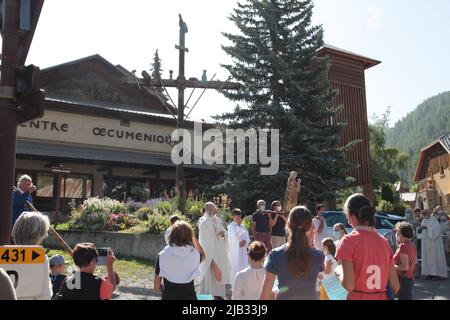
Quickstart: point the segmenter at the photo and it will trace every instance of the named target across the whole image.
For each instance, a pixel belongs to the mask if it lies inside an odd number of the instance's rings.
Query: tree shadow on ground
[[[120,286],[115,294],[116,298],[120,297],[122,295],[121,294],[137,296],[141,297],[145,297],[148,299],[152,299],[152,300],[156,299],[160,299],[161,296],[153,291],[153,289],[142,287],[124,286]]]

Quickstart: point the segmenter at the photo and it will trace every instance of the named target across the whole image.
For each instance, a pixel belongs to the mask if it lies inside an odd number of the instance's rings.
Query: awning
[[[16,155],[43,157],[52,157],[63,158],[69,160],[82,160],[86,161],[114,163],[125,165],[134,165],[157,166],[174,169],[176,167],[171,160],[170,156],[131,151],[126,151],[118,149],[109,149],[100,147],[62,144],[43,142],[39,141],[17,140]],[[196,169],[201,170],[216,171],[215,167],[205,164],[195,164],[191,165],[185,165],[185,168]]]

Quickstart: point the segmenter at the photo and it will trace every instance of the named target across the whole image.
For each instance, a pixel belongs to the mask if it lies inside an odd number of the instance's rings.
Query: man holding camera
[[[32,204],[33,200],[31,194],[35,192],[37,188],[32,182],[32,178],[27,175],[22,175],[18,181],[17,189],[13,193],[13,206],[12,219],[12,223],[11,227],[13,227],[16,221],[21,214],[26,211],[29,211],[29,208],[27,206],[27,202]]]
[[[71,276],[67,278],[58,295],[56,300],[110,300],[114,291],[116,288],[116,277],[114,272],[113,265],[116,259],[112,250],[100,251],[101,255],[106,254],[105,262],[106,268],[107,266],[108,277],[104,279],[94,275],[99,257],[99,252],[92,243],[82,243],[76,245],[73,251],[73,259],[79,270]]]

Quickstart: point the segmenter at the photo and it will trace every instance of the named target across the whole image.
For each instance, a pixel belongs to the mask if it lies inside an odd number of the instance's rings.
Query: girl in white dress
[[[325,256],[324,265],[325,263],[324,270],[319,277],[320,277],[321,281],[335,275],[334,271],[338,265],[336,260],[334,256],[336,252],[336,248],[333,239],[329,238],[325,238],[322,242],[322,249]],[[328,300],[328,297],[322,285],[320,285],[320,300]]]
[[[266,272],[263,266],[264,260],[266,256],[266,247],[262,242],[257,241],[250,243],[248,255],[251,266],[237,273],[234,282],[232,300],[259,300]]]

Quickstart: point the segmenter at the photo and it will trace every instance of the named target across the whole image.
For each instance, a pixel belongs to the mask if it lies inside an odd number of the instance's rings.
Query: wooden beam
[[[241,87],[239,83],[222,81],[200,81],[196,79],[185,80],[185,87],[188,88],[211,89],[232,90],[237,90]],[[173,79],[164,79],[160,81],[155,79],[151,79],[151,85],[146,79],[137,78],[138,83],[143,86],[147,86],[162,87],[162,86],[174,88],[178,87],[178,81]],[[123,81],[124,83],[136,86],[136,80],[129,78],[124,78]]]

